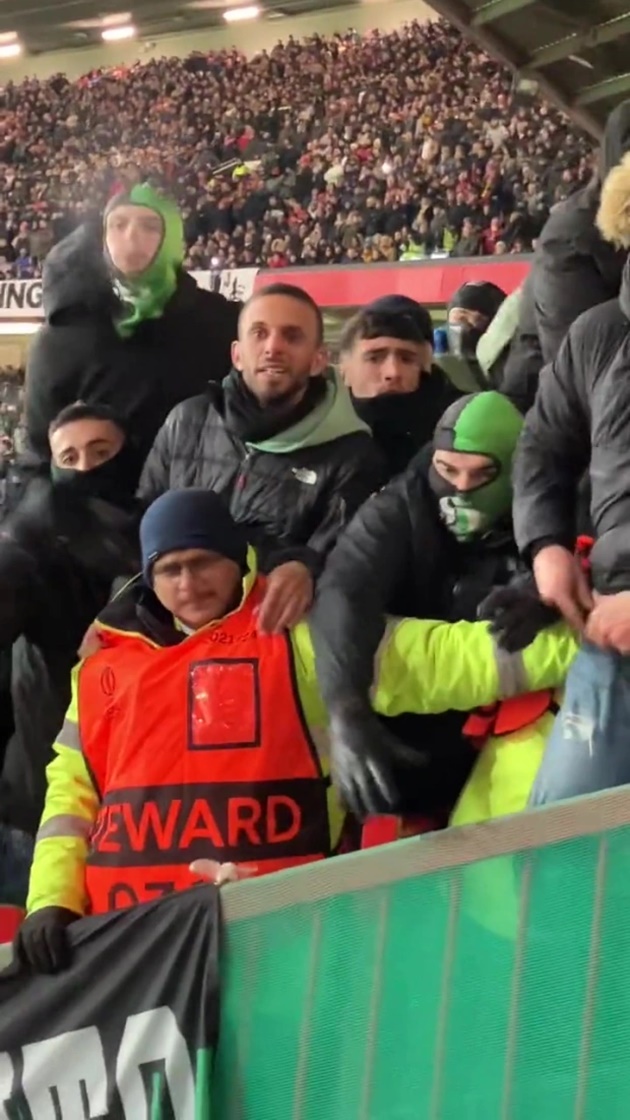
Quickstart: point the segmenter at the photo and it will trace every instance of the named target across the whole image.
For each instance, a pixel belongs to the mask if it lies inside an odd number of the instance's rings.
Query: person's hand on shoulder
[[[259,608],[258,623],[260,632],[266,634],[278,633],[284,629],[294,626],[303,619],[308,612],[313,602],[314,584],[312,574],[306,566],[298,561],[289,561],[275,568],[268,576],[263,600]]]
[[[576,632],[582,634],[585,628],[586,620],[593,607],[593,597],[579,559],[571,551],[560,545],[550,544],[543,547],[536,553],[533,563],[533,570],[539,595],[544,604],[556,608]]]

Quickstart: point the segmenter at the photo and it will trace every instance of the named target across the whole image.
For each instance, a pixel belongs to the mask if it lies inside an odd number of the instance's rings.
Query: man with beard
[[[433,327],[430,313],[414,300],[402,295],[390,295],[374,301],[350,319],[343,332],[340,347],[340,367],[345,383],[349,387],[356,412],[369,426],[376,442],[386,461],[388,478],[404,470],[413,456],[431,440],[436,423],[448,405],[460,395],[433,361]]]
[[[307,293],[293,285],[273,284],[255,294],[242,311],[232,353],[234,368],[221,386],[209,386],[207,394],[185,402],[172,411],[158,435],[141,477],[140,497],[147,505],[168,489],[201,488],[224,495],[235,521],[247,527],[249,540],[257,548],[262,571],[267,575],[266,592],[260,607],[259,624],[263,630],[275,631],[297,623],[311,606],[314,584],[327,554],[356,510],[384,480],[383,466],[367,425],[356,415],[344,384],[328,369],[321,311]]]
[[[52,459],[49,477],[32,479],[15,513],[4,522],[0,539],[0,646],[12,650],[11,687],[15,725],[0,777],[0,901],[18,903],[24,901],[33,839],[43,807],[46,785],[45,769],[52,756],[51,745],[62,724],[70,695],[70,676],[84,632],[109,599],[113,582],[119,577],[134,575],[139,563],[137,536],[140,513],[128,485],[129,465],[134,453],[119,422],[107,408],[78,403],[64,410],[51,425],[49,437]]]
[[[158,431],[170,410],[179,402],[203,391],[209,381],[222,379],[230,369],[230,347],[235,334],[240,304],[231,303],[219,294],[201,290],[192,277],[183,271],[184,239],[183,220],[175,204],[145,184],[115,195],[109,202],[100,230],[82,226],[53,249],[45,261],[43,276],[43,302],[46,322],[30,350],[26,376],[25,422],[29,445],[38,460],[49,461],[48,428],[59,411],[78,400],[110,407],[133,434],[136,452],[129,464],[137,483],[142,466]]]

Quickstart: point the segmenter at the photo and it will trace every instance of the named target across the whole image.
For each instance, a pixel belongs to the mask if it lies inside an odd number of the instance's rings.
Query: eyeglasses
[[[186,572],[193,579],[203,578],[209,574],[220,558],[216,556],[209,555],[196,557],[186,561],[168,561],[162,564],[158,562],[153,569],[153,578],[165,580],[172,583],[178,582]]]

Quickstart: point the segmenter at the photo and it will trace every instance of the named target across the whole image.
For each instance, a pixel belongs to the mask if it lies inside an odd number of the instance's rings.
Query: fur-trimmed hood
[[[603,238],[617,248],[630,249],[630,153],[626,153],[620,163],[609,172],[601,188],[600,203],[596,220],[597,226]]]

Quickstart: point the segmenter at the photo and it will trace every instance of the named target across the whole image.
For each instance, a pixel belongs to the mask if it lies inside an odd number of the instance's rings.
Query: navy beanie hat
[[[204,549],[218,554],[235,562],[245,571],[247,567],[247,539],[243,528],[235,522],[221,497],[214,492],[197,489],[170,490],[154,501],[144,514],[140,526],[140,539],[143,573],[146,583],[152,586],[152,568],[158,558],[170,552],[191,549]]]
[[[422,341],[428,342],[433,346],[433,325],[431,315],[425,307],[410,297],[400,294],[392,294],[379,298],[366,306],[363,312],[396,317],[405,317],[413,322],[417,329]]]

